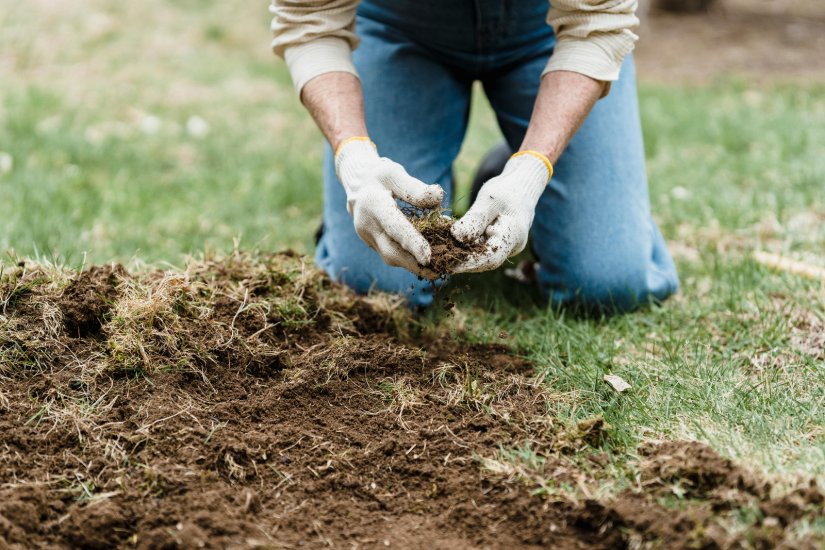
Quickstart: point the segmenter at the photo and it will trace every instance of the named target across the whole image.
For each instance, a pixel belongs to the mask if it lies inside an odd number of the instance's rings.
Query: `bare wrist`
[[[360,81],[354,75],[343,72],[333,72],[320,75],[310,80],[303,88],[301,98],[303,102],[334,150],[338,148],[343,141],[352,137],[367,136],[363,104],[363,96]]]
[[[581,74],[563,71],[547,73],[542,79],[539,91],[529,125],[519,151],[534,150],[546,156],[552,164],[556,163],[570,140],[587,116],[603,90],[603,83]]]

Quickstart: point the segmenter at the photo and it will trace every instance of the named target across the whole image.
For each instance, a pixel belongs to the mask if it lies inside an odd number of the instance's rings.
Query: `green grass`
[[[785,86],[726,80],[688,89],[660,84],[641,86],[641,102],[646,136],[653,210],[677,258],[683,282],[682,294],[661,307],[605,320],[580,319],[545,308],[532,290],[516,286],[497,273],[459,278],[453,286],[457,307],[453,317],[434,310],[423,319],[429,329],[474,340],[498,340],[501,330],[532,359],[560,397],[550,410],[570,422],[602,414],[610,425],[608,449],[620,463],[642,438],[687,437],[707,441],[722,452],[778,473],[825,475],[825,358],[818,335],[825,331],[825,291],[822,284],[771,272],[750,260],[751,250],[766,249],[825,264],[825,85]],[[98,0],[99,16],[68,4],[48,13],[25,2],[0,14],[0,150],[14,165],[0,176],[0,250],[26,257],[56,258],[73,265],[108,262],[180,263],[186,254],[240,247],[310,251],[321,208],[320,137],[294,95],[283,67],[269,54],[266,10],[239,2],[152,1],[139,5]],[[499,137],[485,100],[477,98],[467,141],[457,164],[461,197],[465,197],[474,163]],[[634,388],[618,396],[601,379],[605,373],[620,374]],[[210,131],[199,137],[186,129],[193,116],[207,121]],[[35,30],[57,22],[46,49]]]

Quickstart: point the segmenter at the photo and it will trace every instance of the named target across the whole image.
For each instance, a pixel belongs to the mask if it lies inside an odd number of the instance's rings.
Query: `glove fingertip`
[[[422,266],[426,266],[430,264],[431,258],[431,250],[429,244],[423,243],[425,244],[417,246],[414,255],[418,264]]]
[[[452,272],[454,274],[458,274],[475,272],[478,268],[478,261],[468,261],[456,267]]]
[[[424,238],[423,236],[418,234],[414,235],[408,235],[402,246],[407,252],[411,254],[418,264],[418,265],[423,266],[429,265],[431,258],[431,250],[428,242]]]
[[[444,195],[443,189],[439,185],[435,184],[433,185],[426,185],[424,189],[415,197],[414,205],[423,208],[435,208],[441,205]]]
[[[474,240],[478,237],[475,233],[474,229],[474,225],[471,220],[470,220],[465,217],[454,224],[451,229],[452,236],[461,242],[467,242]]]

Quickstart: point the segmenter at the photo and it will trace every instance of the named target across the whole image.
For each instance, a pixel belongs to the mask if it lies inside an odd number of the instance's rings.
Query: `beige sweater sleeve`
[[[271,0],[273,39],[272,45],[274,52],[285,59],[298,93],[310,79],[328,72],[341,71],[358,75],[352,63],[352,50],[359,44],[355,31],[355,15],[359,0]],[[639,24],[635,14],[638,0],[552,0],[547,20],[554,28],[557,38],[557,44],[544,72],[559,71],[577,72],[601,81],[612,81],[617,79],[624,57],[633,49],[637,36],[631,31]]]
[[[358,46],[359,40],[355,33],[355,15],[359,0],[271,0],[270,11],[273,15],[272,28],[274,36],[272,46],[274,53],[285,59],[295,87],[299,94],[306,83],[313,78],[324,73],[342,71],[358,76],[352,61],[352,50]]]
[[[580,73],[601,81],[613,81],[617,79],[625,56],[633,50],[637,37],[632,31],[640,23],[635,14],[639,0],[552,0],[547,20],[554,29],[557,39],[557,44],[544,72],[559,71],[570,71]]]

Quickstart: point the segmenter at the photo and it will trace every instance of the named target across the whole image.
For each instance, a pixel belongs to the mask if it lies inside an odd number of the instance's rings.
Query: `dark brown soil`
[[[639,485],[613,498],[591,498],[604,478],[602,445],[610,438],[610,428],[599,418],[568,427],[545,414],[547,402],[556,399],[545,384],[535,381],[532,366],[498,345],[467,345],[415,336],[408,313],[386,297],[359,298],[334,285],[293,254],[253,258],[238,254],[227,259],[195,263],[185,271],[127,275],[121,268],[95,268],[69,280],[34,266],[5,275],[0,287],[0,548],[248,548],[252,547],[539,548],[709,548],[816,544],[793,533],[797,523],[822,517],[822,493],[812,484],[774,500],[767,484],[699,443],[671,442],[640,448]],[[541,477],[569,490],[554,492],[536,482],[537,471],[508,462],[498,454],[501,448],[529,447],[541,461]],[[731,518],[746,508],[758,517],[748,530],[729,529]]]
[[[643,493],[628,491],[619,495],[611,504],[590,503],[592,511],[601,510],[605,521],[615,527],[640,533],[643,541],[673,541],[673,548],[819,548],[824,543],[822,539],[805,539],[789,541],[780,534],[802,517],[823,517],[823,494],[812,479],[810,486],[803,486],[779,498],[772,498],[770,483],[721,456],[704,444],[684,440],[643,445],[639,450],[642,460],[640,464],[640,483],[646,489]],[[718,518],[727,513],[754,513],[757,519],[746,534],[731,537]]]
[[[766,498],[770,492],[770,487],[751,474],[738,467],[730,460],[720,456],[712,449],[700,443],[675,441],[643,446],[640,450],[640,454],[647,458],[642,467],[642,481],[654,484],[666,485],[678,482],[684,495],[689,498],[709,498],[718,490],[735,490]]]
[[[451,228],[456,219],[444,217],[440,211],[434,210],[423,211],[418,209],[408,210],[406,213],[411,222],[421,233],[430,245],[431,249],[431,261],[427,267],[440,277],[444,278],[452,274],[456,267],[475,256],[486,252],[486,243],[482,241],[466,244],[459,241],[452,235]]]
[[[82,337],[99,332],[100,328],[117,296],[117,285],[119,280],[127,274],[121,265],[113,267],[109,266],[94,266],[87,271],[82,272],[65,290],[58,304],[62,313],[67,335],[75,337]]]

